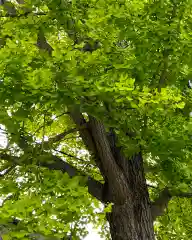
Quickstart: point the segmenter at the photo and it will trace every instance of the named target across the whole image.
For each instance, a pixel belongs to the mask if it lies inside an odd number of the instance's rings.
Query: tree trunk
[[[125,204],[121,206],[113,206],[112,212],[108,214],[107,218],[109,222],[112,240],[154,240],[153,224],[152,223],[149,216],[147,214],[149,213],[144,209],[138,209],[137,211],[133,212],[132,205],[131,207],[129,204]],[[140,206],[141,208],[144,206]]]
[[[112,208],[112,212],[107,214],[107,219],[109,223],[112,240],[154,240],[153,220],[151,214],[151,209],[148,191],[144,174],[142,157],[140,154],[136,156],[131,160],[121,159],[121,167],[123,166],[123,170],[129,187],[129,193],[125,193],[125,195],[130,195],[126,197],[126,201],[123,205],[118,204],[114,204]],[[127,161],[123,164],[122,163],[123,161]]]
[[[117,147],[117,137],[112,128],[107,134],[104,124],[99,120],[89,115],[89,121],[85,130],[81,130],[80,134],[86,146],[96,163],[105,181],[104,190],[102,193],[102,198],[104,203],[111,202],[113,203],[112,212],[107,214],[107,219],[109,223],[112,240],[154,240],[153,222],[152,218],[150,201],[144,173],[142,153],[138,153],[130,159],[126,158],[121,149]],[[81,113],[77,111],[73,111],[71,115],[78,127],[81,127],[85,121]]]

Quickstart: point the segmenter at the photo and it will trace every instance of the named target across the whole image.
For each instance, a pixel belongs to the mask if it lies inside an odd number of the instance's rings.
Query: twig
[[[147,184],[147,188],[148,187],[152,188],[157,189],[157,187],[149,184]]]
[[[182,192],[174,194],[173,198],[174,197],[185,198],[192,198],[192,193],[185,193]]]
[[[78,131],[78,129],[76,128],[72,128],[74,129],[70,129],[64,132],[59,134],[54,137],[48,139],[50,140],[44,142],[47,144],[50,144],[60,141],[66,136],[70,134]]]
[[[2,171],[0,171],[4,173],[0,173],[0,177],[3,177],[9,174],[16,166],[17,165],[14,165],[9,168]]]
[[[65,152],[54,149],[53,150],[55,151],[62,154],[71,158],[74,158],[80,161],[84,162],[86,161],[82,159],[67,153],[65,153]]]
[[[47,126],[51,125],[54,121],[55,120],[60,117],[66,114],[69,114],[69,112],[65,112],[57,116],[51,120],[47,122]],[[40,126],[35,132],[36,133],[40,131],[40,129],[44,127],[44,125]]]

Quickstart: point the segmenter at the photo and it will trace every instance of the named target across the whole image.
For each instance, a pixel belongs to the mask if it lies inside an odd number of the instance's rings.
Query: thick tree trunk
[[[141,155],[138,155],[131,160],[124,159],[127,162],[124,162],[124,172],[126,176],[128,185],[129,187],[129,196],[126,197],[126,201],[123,205],[115,204],[113,205],[112,212],[107,214],[107,219],[109,223],[112,240],[154,240],[153,222],[151,214],[151,209],[150,202],[143,169],[142,159]],[[122,164],[123,159],[120,160]],[[125,193],[126,196],[128,193]]]
[[[145,209],[139,209],[138,207],[137,211],[133,211],[133,207],[128,204],[123,204],[125,205],[118,206],[114,205],[111,213],[108,214],[107,218],[109,222],[112,240],[154,240],[153,225],[148,213],[147,209],[143,206],[139,207]]]
[[[96,163],[105,181],[105,185],[102,198],[104,203],[111,202],[113,203],[112,212],[107,214],[107,219],[109,223],[112,240],[154,240],[153,222],[151,212],[151,206],[146,183],[144,172],[142,154],[138,153],[130,159],[126,158],[120,148],[116,146],[117,141],[116,136],[113,130],[108,133],[107,134],[103,123],[90,115],[86,130],[81,130],[80,134],[86,146]],[[78,127],[81,127],[85,121],[81,113],[77,111],[73,111],[71,115]]]

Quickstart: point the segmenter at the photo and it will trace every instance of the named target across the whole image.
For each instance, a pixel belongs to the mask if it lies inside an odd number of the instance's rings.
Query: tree
[[[112,240],[155,240],[154,228],[158,239],[182,239],[190,239],[191,235],[189,217],[177,208],[177,202],[181,201],[180,205],[191,211],[191,186],[192,174],[191,149],[192,145],[191,136],[192,127],[190,115],[192,92],[186,87],[191,75],[191,12],[192,6],[190,1],[166,0],[143,1],[135,0],[75,1],[61,0],[1,2],[1,29],[0,70],[1,74],[0,103],[0,122],[7,139],[7,145],[1,148],[0,156],[2,168],[1,193],[5,200],[1,212],[2,220],[13,225],[13,220],[18,219],[16,230],[11,232],[12,239],[26,239],[34,234],[67,238],[68,233],[76,239],[85,234],[85,224],[92,221],[97,221],[105,227],[104,217],[93,216],[94,207],[99,207],[98,201],[106,206],[106,218],[109,224]],[[179,220],[174,224],[165,212],[170,201],[170,213]]]

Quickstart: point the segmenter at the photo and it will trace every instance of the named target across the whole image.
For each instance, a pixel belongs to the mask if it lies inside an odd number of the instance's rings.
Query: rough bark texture
[[[140,154],[131,160],[127,160],[128,162],[129,172],[127,172],[128,184],[130,192],[131,197],[127,197],[127,201],[122,205],[113,204],[112,212],[108,214],[107,218],[109,222],[110,226],[110,230],[112,239],[115,240],[154,240],[153,223],[151,213],[149,196],[148,193],[142,166],[142,158]]]
[[[151,206],[144,174],[143,160],[140,152],[131,158],[133,159],[127,159],[119,148],[116,147],[116,135],[112,132],[109,136],[105,131],[104,124],[93,117],[89,116],[89,128],[87,132],[87,136],[85,136],[85,132],[80,132],[85,145],[90,149],[94,144],[94,150],[91,151],[99,163],[98,166],[100,169],[105,180],[105,192],[103,192],[103,198],[107,203],[107,198],[113,203],[112,212],[107,214],[107,219],[109,223],[112,240],[154,240],[153,221],[151,213]],[[78,116],[82,119],[82,114]],[[78,123],[76,115],[76,124]],[[87,141],[91,138],[91,142]]]

